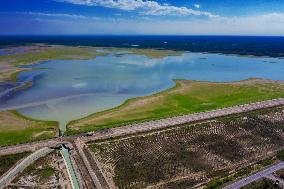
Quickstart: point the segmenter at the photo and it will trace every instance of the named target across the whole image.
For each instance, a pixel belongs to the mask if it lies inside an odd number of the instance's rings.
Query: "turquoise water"
[[[65,164],[68,171],[69,178],[71,182],[72,186],[73,189],[80,189],[80,188],[75,172],[74,168],[72,164],[72,163],[68,149],[66,149],[63,145],[62,148],[60,151],[64,159]]]
[[[72,120],[78,119],[93,113],[101,111],[115,107],[121,104],[127,99],[135,97],[149,95],[169,88],[175,85],[173,79],[208,80],[209,81],[236,81],[254,77],[278,80],[284,80],[284,59],[246,57],[215,54],[189,53],[185,53],[180,56],[172,56],[159,59],[155,59],[140,55],[133,55],[125,53],[118,54],[110,54],[106,56],[100,56],[95,59],[91,60],[46,61],[36,65],[28,66],[34,68],[46,68],[21,73],[17,78],[21,81],[33,80],[34,84],[31,88],[12,94],[7,97],[1,99],[0,110],[16,109],[25,115],[38,119],[59,121],[61,125],[61,129],[64,131],[66,123]]]

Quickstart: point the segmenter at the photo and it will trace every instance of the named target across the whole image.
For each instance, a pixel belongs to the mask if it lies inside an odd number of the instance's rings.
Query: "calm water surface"
[[[112,108],[121,104],[127,99],[135,97],[149,95],[169,88],[175,85],[173,79],[208,80],[209,81],[235,81],[255,77],[277,80],[284,80],[284,59],[245,57],[213,54],[191,53],[186,53],[180,56],[173,56],[160,59],[152,59],[141,55],[119,54],[111,54],[99,57],[93,60],[53,61],[47,61],[40,64],[29,66],[33,68],[45,68],[21,73],[17,78],[21,81],[33,80],[34,84],[31,88],[16,93],[2,99],[0,105],[0,110],[15,109],[27,116],[39,119],[59,121],[63,130],[65,125],[70,121],[76,119],[81,118],[90,114]]]

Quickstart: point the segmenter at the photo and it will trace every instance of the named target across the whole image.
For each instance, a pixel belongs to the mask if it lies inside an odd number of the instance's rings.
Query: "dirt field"
[[[29,155],[31,153],[29,152],[22,152],[24,153],[12,154],[0,156],[0,177],[4,174],[10,169],[18,162]]]
[[[26,168],[20,175],[16,177],[8,187],[6,187],[7,189],[18,188],[34,188],[47,189],[51,188],[58,189],[71,189],[70,181],[68,175],[63,159],[59,152],[53,152],[47,156],[42,158],[38,160],[33,164]]]
[[[283,149],[284,129],[284,107],[278,107],[264,110],[260,110],[243,114],[215,119],[200,123],[185,125],[177,128],[154,132],[142,135],[103,141],[89,144],[90,148],[101,163],[105,174],[113,178],[115,183],[118,188],[161,188],[165,189],[180,188],[191,188],[199,184],[208,182],[212,178],[231,173],[268,157],[272,156],[278,151]],[[265,164],[261,161],[260,165]]]

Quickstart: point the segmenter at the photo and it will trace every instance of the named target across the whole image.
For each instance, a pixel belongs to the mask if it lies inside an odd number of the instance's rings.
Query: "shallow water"
[[[16,48],[16,47],[12,48],[7,49],[9,48],[6,49],[4,48],[1,49],[0,47],[0,56],[6,55],[10,55],[22,53],[26,52],[26,49],[19,47]]]
[[[71,180],[72,188],[75,189],[80,189],[80,188],[75,172],[73,165],[71,160],[69,151],[63,146],[62,145],[62,149],[60,151],[64,159],[65,164],[68,171],[69,179]]]
[[[175,85],[173,79],[208,80],[209,81],[235,81],[255,77],[277,80],[284,80],[284,60],[273,58],[260,58],[222,55],[216,54],[186,53],[180,56],[172,56],[159,59],[152,59],[141,55],[121,54],[110,54],[107,56],[100,56],[93,60],[53,61],[47,61],[40,64],[28,66],[34,68],[46,68],[21,73],[18,77],[19,81],[24,81],[32,79],[34,83],[33,87],[11,95],[0,102],[0,110],[15,109],[27,116],[39,119],[59,121],[63,131],[65,130],[65,126],[69,121],[81,118],[90,114],[112,108],[121,104],[127,99],[135,97],[149,95],[169,88]]]

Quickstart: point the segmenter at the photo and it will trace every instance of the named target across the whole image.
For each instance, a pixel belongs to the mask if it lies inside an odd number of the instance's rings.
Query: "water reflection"
[[[72,120],[77,119],[92,113],[112,108],[122,103],[127,99],[139,96],[149,95],[174,86],[173,79],[183,79],[217,81],[234,81],[254,77],[258,77],[276,80],[284,80],[284,60],[272,58],[259,58],[196,53],[186,53],[180,56],[171,56],[160,59],[153,59],[139,55],[127,54],[102,56],[92,60],[54,61],[48,61],[29,67],[36,68],[46,68],[21,73],[18,77],[19,81],[33,80],[33,86],[26,90],[16,93],[9,98],[1,101],[0,106],[0,110],[17,109],[25,115],[40,119],[60,121],[63,128],[66,123]]]

